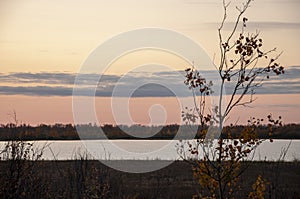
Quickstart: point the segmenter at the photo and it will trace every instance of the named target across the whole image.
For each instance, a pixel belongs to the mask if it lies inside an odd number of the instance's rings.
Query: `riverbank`
[[[31,165],[30,170],[22,170],[19,183],[24,187],[24,198],[89,198],[101,195],[106,198],[191,198],[199,189],[193,177],[191,166],[187,163],[182,161],[177,161],[162,169],[153,172],[138,174],[121,172],[108,167],[99,161],[87,160],[83,158],[81,160],[59,161],[47,161],[23,162],[23,168],[26,168],[26,164]],[[237,193],[238,198],[245,198],[249,192],[258,175],[262,175],[263,178],[267,180],[266,193],[266,198],[299,198],[300,194],[300,162],[253,162],[242,176],[239,184],[242,190]],[[17,177],[12,172],[11,162],[0,161],[0,177],[1,191],[5,190],[5,186]],[[121,165],[126,163],[133,165],[141,161],[133,160],[108,160]],[[154,161],[143,161],[144,164],[150,164]]]
[[[161,126],[146,126],[138,125],[126,126],[122,125],[118,126],[108,124],[101,126],[96,126],[91,124],[87,125],[62,124],[48,125],[43,124],[36,126],[25,125],[25,124],[17,126],[14,124],[2,124],[0,127],[0,141],[15,140],[31,141],[44,140],[99,140],[108,139],[113,140],[120,139],[125,140],[129,139],[134,140],[159,140],[186,139],[199,138],[203,137],[202,130],[209,127],[205,127],[201,128],[196,125],[183,125],[173,124]],[[300,139],[300,124],[286,124],[282,126],[273,127],[271,135],[270,130],[268,126],[264,125],[257,126],[257,138],[262,139]],[[227,126],[231,133],[230,138],[239,138],[241,132],[247,127],[236,125],[236,126]],[[225,134],[221,136],[225,139],[228,138]]]

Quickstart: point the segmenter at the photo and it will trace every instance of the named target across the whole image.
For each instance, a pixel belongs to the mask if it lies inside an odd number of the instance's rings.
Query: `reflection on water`
[[[73,140],[69,141],[34,141],[34,147],[41,147],[46,144],[50,146],[45,149],[43,159],[50,160],[56,159],[61,160],[68,160],[73,159],[80,154],[87,152],[91,154],[90,159],[123,160],[127,159],[144,160],[175,160],[179,159],[175,145],[179,142],[176,140],[89,140],[85,141],[77,140]],[[266,160],[273,161],[278,160],[283,150],[285,150],[288,146],[291,140],[274,140],[273,144],[268,141],[263,142],[256,150],[254,156],[254,160]],[[300,140],[293,140],[284,159],[286,161],[300,160]],[[0,142],[1,149],[4,149],[4,142]]]

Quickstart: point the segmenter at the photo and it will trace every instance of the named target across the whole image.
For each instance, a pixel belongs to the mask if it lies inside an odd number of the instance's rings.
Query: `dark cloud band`
[[[16,95],[39,96],[72,96],[73,86],[76,74],[68,73],[12,73],[8,74],[0,74],[0,83],[1,81],[0,92],[1,95]],[[126,93],[126,89],[131,85],[140,84],[141,86],[133,93],[132,97],[170,97],[174,96],[174,93],[164,86],[155,83],[155,80],[160,83],[162,78],[166,85],[182,86],[184,79],[184,71],[181,71],[182,77],[178,76],[178,73],[174,72],[156,72],[149,74],[147,78],[151,78],[154,83],[152,84],[144,84],[145,80],[145,75],[134,73],[131,76],[125,83],[123,81],[124,93]],[[275,76],[265,81],[261,88],[256,89],[256,94],[293,94],[300,93],[300,65],[286,68],[286,74],[281,76]],[[111,97],[114,88],[121,76],[113,75],[103,75],[99,82],[95,95],[96,96]],[[82,82],[82,87],[77,95],[86,96],[93,87],[90,83],[99,77],[93,74],[92,74],[85,74],[81,80]],[[207,80],[211,80],[213,81],[218,79],[213,71],[199,71]],[[228,84],[225,91],[229,94],[232,88],[232,85]],[[181,92],[178,97],[187,97],[185,92]],[[122,92],[117,96],[122,97]]]

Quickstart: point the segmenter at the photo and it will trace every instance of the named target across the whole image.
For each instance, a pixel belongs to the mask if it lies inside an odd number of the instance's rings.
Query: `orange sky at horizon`
[[[0,124],[5,124],[13,121],[10,115],[15,109],[19,121],[26,124],[36,125],[40,124],[73,123],[72,106],[72,97],[45,97],[19,96],[12,95],[10,96],[1,96],[0,111]],[[226,124],[234,123],[241,124],[245,124],[249,117],[264,118],[271,113],[276,118],[281,115],[284,123],[299,123],[300,119],[299,109],[300,111],[300,94],[296,94],[278,95],[273,94],[269,95],[256,95],[257,100],[252,104],[253,108],[244,108],[240,107],[233,110],[229,116]],[[150,124],[149,109],[152,105],[159,104],[165,108],[167,115],[165,124],[169,124],[180,123],[181,117],[181,107],[176,98],[164,97],[154,97],[146,98],[131,98],[130,107],[130,113],[136,124]],[[95,100],[96,109],[98,120],[100,124],[115,124],[113,117],[110,104],[111,102],[110,98],[104,97],[97,97]],[[183,98],[182,102],[189,104],[188,100]]]

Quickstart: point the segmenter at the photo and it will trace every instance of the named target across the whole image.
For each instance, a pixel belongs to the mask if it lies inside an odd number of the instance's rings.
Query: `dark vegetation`
[[[9,140],[76,140],[80,139],[77,133],[75,125],[70,124],[64,124],[46,125],[44,124],[36,126],[25,125],[25,124],[16,126],[15,124],[11,123],[12,124],[0,125],[0,140],[4,141]],[[139,125],[127,126],[121,126],[105,125],[101,127],[106,136],[110,139],[173,139],[176,134],[180,126],[176,124],[171,125],[161,126],[143,126]],[[264,125],[259,126],[257,134],[258,138],[265,139],[300,139],[300,124],[289,124],[277,127],[273,131],[272,135],[268,135],[268,126]],[[80,137],[83,139],[101,139],[99,131],[99,126],[89,125],[77,126],[85,129],[85,135]],[[239,124],[239,126],[229,126],[231,133],[233,138],[239,137],[239,133],[246,127]],[[191,128],[190,125],[184,125],[180,127],[182,131],[187,131],[182,135],[187,135]],[[138,135],[139,134],[144,136],[144,138],[133,137],[125,132],[134,132]],[[202,129],[207,127],[199,128],[196,138],[200,138]],[[153,132],[154,132],[159,132],[152,136]],[[227,138],[225,134],[222,138]]]
[[[63,161],[24,161],[19,170],[12,173],[14,170],[11,166],[16,163],[15,160],[5,161],[0,161],[0,198],[33,198],[120,198],[146,198],[152,199],[157,198],[190,198],[198,192],[199,187],[193,176],[191,165],[181,161],[177,161],[165,168],[154,172],[139,174],[126,173],[114,170],[105,166],[100,161],[87,160],[83,157],[77,160]],[[234,194],[238,198],[247,198],[247,194],[251,191],[251,187],[259,174],[266,180],[265,198],[299,198],[300,194],[300,162],[253,162],[239,180],[241,186],[241,190]],[[31,169],[27,171],[29,164]]]

